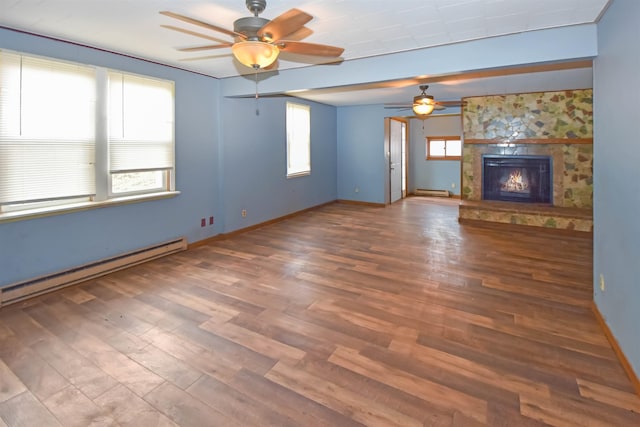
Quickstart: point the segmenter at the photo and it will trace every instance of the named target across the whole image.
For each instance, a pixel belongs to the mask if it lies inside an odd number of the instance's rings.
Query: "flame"
[[[503,183],[502,188],[504,191],[519,192],[526,191],[528,188],[528,184],[524,178],[520,169],[514,169],[510,174],[508,179]]]

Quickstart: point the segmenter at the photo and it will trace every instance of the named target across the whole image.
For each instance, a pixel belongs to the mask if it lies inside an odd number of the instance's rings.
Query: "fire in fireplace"
[[[551,173],[551,158],[546,156],[518,156],[484,155],[483,160],[483,171],[482,194],[484,200],[496,200],[529,203],[551,203],[552,186]]]

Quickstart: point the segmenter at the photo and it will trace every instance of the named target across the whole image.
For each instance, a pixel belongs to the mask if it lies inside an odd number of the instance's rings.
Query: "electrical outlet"
[[[205,218],[201,218],[201,227],[205,227],[206,225],[206,220]]]
[[[359,187],[356,186],[354,189],[355,194],[356,193],[359,193],[360,190]]]
[[[452,189],[455,189],[456,188],[456,184],[454,183],[452,183],[451,186]]]
[[[603,274],[600,274],[600,279],[599,277],[600,283],[600,290],[604,292],[606,287],[605,282],[605,280]]]
[[[244,208],[241,212],[241,216],[244,217],[248,216],[247,215],[247,212]]]

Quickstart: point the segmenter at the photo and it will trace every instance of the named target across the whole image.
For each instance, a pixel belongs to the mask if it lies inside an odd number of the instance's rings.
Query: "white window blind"
[[[310,148],[310,107],[306,105],[302,105],[293,103],[286,103],[286,110],[287,151],[287,177],[309,174],[311,169]]]
[[[173,82],[148,78],[115,72],[109,72],[109,141],[110,163],[109,168],[111,173],[132,172],[173,169],[174,163],[174,86]]]
[[[91,67],[32,57],[0,50],[0,204],[12,204],[92,196],[95,192],[95,111],[96,95],[95,72]]]

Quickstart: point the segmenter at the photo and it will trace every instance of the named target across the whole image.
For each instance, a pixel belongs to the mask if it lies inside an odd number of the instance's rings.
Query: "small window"
[[[287,158],[287,178],[299,176],[309,175],[311,171],[310,152],[310,107],[306,105],[302,105],[288,102],[286,105]]]
[[[427,137],[426,144],[427,160],[461,160],[461,153],[462,147],[461,138],[457,136],[448,137]]]

